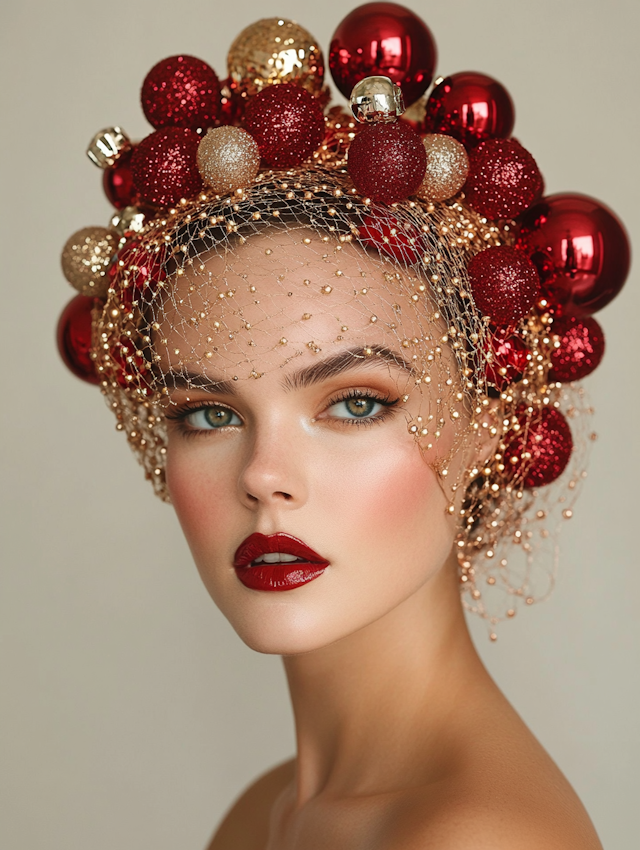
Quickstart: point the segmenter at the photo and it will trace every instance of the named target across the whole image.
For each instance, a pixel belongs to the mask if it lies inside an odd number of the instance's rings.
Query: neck
[[[296,726],[297,749],[296,768],[296,793],[298,805],[324,791],[377,793],[423,781],[425,765],[436,771],[443,736],[458,708],[466,703],[472,682],[490,681],[470,639],[460,601],[455,563],[450,559],[433,579],[384,617],[336,643],[310,653],[284,658]]]

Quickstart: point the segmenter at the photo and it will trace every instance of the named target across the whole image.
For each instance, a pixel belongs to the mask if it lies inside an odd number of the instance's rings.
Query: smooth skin
[[[229,383],[175,388],[170,393],[167,480],[172,500],[202,578],[214,601],[250,648],[283,656],[296,726],[297,756],[258,779],[237,801],[213,837],[209,850],[483,850],[540,850],[596,850],[601,847],[590,820],[572,788],[488,675],[470,639],[461,605],[454,548],[455,522],[446,511],[448,497],[428,453],[420,452],[406,425],[425,406],[424,389],[402,402],[407,370],[379,358],[354,358],[349,367],[309,383],[292,378],[354,346],[393,347],[397,338],[378,325],[285,363],[274,360],[273,336],[283,333],[293,343],[326,335],[328,316],[303,286],[296,261],[309,265],[306,246],[281,233],[286,260],[273,257],[273,274],[260,277],[261,296],[280,317],[291,311],[289,291],[313,317],[301,331],[298,324],[264,333],[264,348],[250,353],[266,366],[261,380],[232,380],[235,365],[223,357],[193,368],[205,377]],[[240,583],[232,566],[235,549],[250,533],[293,533],[331,562],[321,578],[282,594],[251,590]],[[492,451],[487,433],[480,432],[450,459],[450,469],[461,468]],[[359,280],[365,259],[354,251],[338,258],[343,278]],[[242,248],[248,267],[264,267],[264,245],[255,237]],[[162,329],[169,352],[185,347],[170,316]],[[238,289],[234,305],[249,312],[253,300]],[[214,257],[207,263],[213,281],[223,273]],[[375,312],[384,318],[387,300],[381,296]],[[455,446],[446,426],[440,446]],[[188,342],[193,351],[203,344],[195,337]],[[162,368],[173,368],[168,353]]]

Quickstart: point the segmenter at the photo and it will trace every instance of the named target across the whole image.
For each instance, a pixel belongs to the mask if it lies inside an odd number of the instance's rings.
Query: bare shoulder
[[[262,775],[245,790],[227,813],[214,835],[207,850],[263,850],[269,829],[269,820],[274,802],[294,778],[294,761],[290,760],[275,767]]]

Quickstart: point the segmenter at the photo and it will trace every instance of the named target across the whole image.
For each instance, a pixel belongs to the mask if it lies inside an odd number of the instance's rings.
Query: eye
[[[184,422],[191,428],[197,430],[213,430],[228,426],[235,426],[242,425],[242,422],[237,414],[231,409],[218,405],[211,405],[193,411],[184,416]]]
[[[327,409],[327,413],[333,417],[344,419],[364,419],[377,416],[383,409],[384,403],[375,398],[362,395],[355,395],[334,403]]]

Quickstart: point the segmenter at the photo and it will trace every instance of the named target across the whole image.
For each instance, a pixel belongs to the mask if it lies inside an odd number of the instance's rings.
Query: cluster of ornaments
[[[356,124],[349,140],[346,168],[356,190],[373,203],[370,223],[362,229],[361,241],[406,258],[406,247],[376,209],[415,197],[428,204],[460,198],[485,219],[506,223],[516,235],[513,246],[490,247],[475,256],[469,266],[470,291],[493,332],[486,378],[498,393],[524,373],[528,352],[516,328],[531,313],[546,314],[552,322],[553,347],[549,380],[561,383],[582,379],[598,366],[604,351],[604,335],[592,314],[609,303],[621,289],[629,269],[629,246],[622,224],[604,204],[580,194],[543,196],[543,179],[533,156],[511,136],[515,115],[511,96],[499,82],[481,73],[465,72],[438,79],[429,93],[438,54],[429,28],[411,10],[394,3],[368,3],[352,11],[334,31],[327,62],[336,86],[349,101]],[[229,51],[227,79],[221,81],[208,63],[188,55],[173,56],[156,64],[143,81],[140,103],[154,132],[135,143],[118,127],[103,130],[92,139],[87,155],[103,170],[103,189],[116,211],[109,228],[84,228],[69,238],[62,255],[63,273],[79,293],[64,310],[58,326],[58,343],[64,361],[77,376],[99,384],[91,356],[91,312],[96,300],[103,301],[115,272],[131,257],[137,234],[146,220],[205,190],[222,195],[249,187],[263,169],[290,169],[311,163],[321,145],[331,145],[335,125],[325,113],[328,101],[322,52],[311,34],[293,22],[277,18],[258,21],[240,33]],[[510,444],[511,468],[517,468],[520,455],[532,458],[524,486],[534,487],[551,482],[564,470],[571,453],[571,430],[559,411],[544,406]],[[143,286],[164,273],[156,257],[145,263],[136,251],[136,286]],[[120,356],[124,364],[131,355],[125,342]]]

